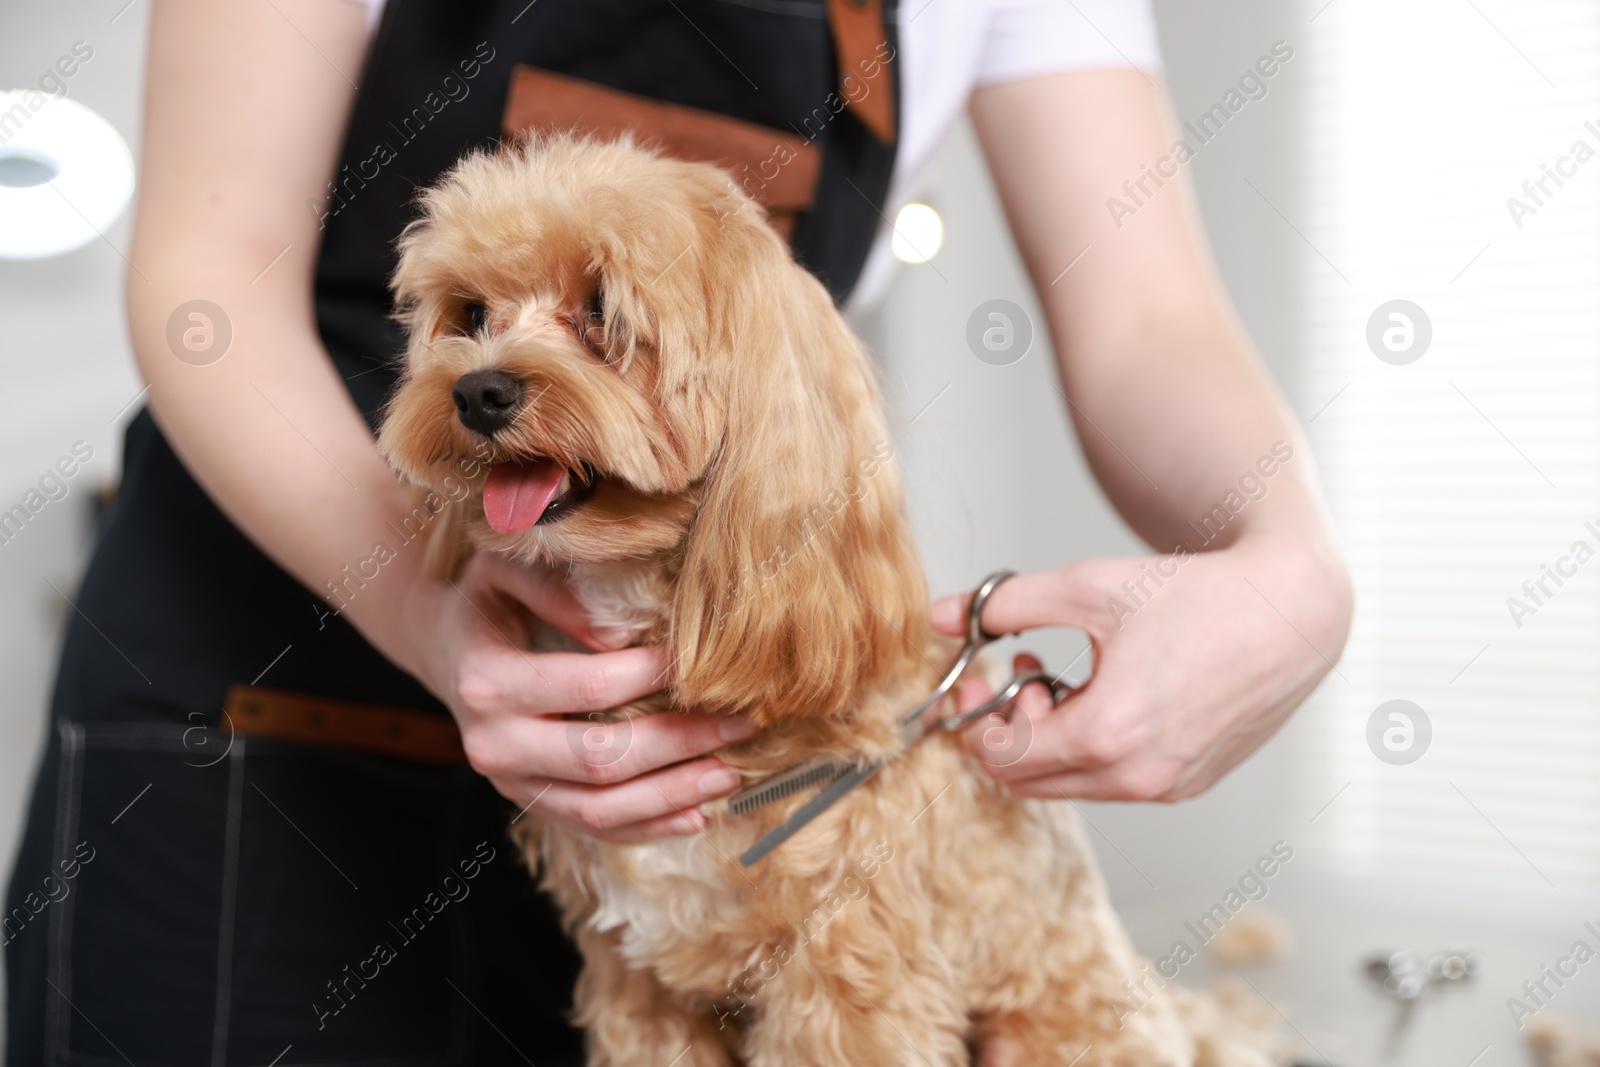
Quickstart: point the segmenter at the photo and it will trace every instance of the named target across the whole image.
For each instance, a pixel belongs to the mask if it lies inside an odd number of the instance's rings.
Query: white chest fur
[[[670,953],[682,942],[702,943],[734,922],[740,913],[738,898],[727,880],[727,861],[700,835],[690,835],[641,845],[592,850],[586,877],[597,906],[589,922],[597,931],[619,930],[621,954],[632,964],[643,968]]]
[[[588,612],[594,627],[622,631],[636,640],[665,618],[671,601],[671,579],[659,565],[638,561],[620,561],[611,563],[575,566],[571,573],[571,586],[580,602]]]
[[[619,930],[622,954],[635,966],[642,966],[670,951],[674,943],[685,939],[698,942],[737,917],[739,906],[733,889],[727,882],[727,861],[699,834],[618,848],[588,839],[568,838],[567,845],[580,851],[578,866],[597,907],[588,922],[599,931]],[[671,578],[658,566],[639,561],[574,567],[570,584],[596,627],[620,631],[637,641],[665,620],[671,599]]]

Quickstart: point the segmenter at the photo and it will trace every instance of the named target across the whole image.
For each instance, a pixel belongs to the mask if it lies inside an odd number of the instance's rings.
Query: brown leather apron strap
[[[227,693],[224,709],[234,731],[243,735],[313,745],[360,750],[432,765],[465,765],[466,759],[454,719],[413,710],[359,703],[247,685],[233,685]]]
[[[514,67],[502,121],[503,134],[516,139],[537,132],[576,130],[608,140],[627,132],[674,158],[715,163],[728,171],[767,212],[776,230],[788,239],[799,215],[812,208],[821,167],[821,151],[803,137],[698,108],[661,101],[527,65]]]
[[[893,146],[896,139],[893,79],[887,67],[894,57],[887,40],[883,0],[829,0],[828,12],[835,45],[840,81],[838,92],[862,123],[884,146]]]

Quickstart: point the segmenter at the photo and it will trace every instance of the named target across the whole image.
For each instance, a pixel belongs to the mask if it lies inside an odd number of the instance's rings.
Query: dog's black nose
[[[468,428],[485,435],[491,435],[508,425],[524,395],[524,387],[516,377],[502,370],[484,370],[471,372],[459,378],[451,392],[460,422]]]

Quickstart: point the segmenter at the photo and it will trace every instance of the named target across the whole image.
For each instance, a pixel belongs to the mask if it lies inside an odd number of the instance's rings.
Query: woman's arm
[[[188,469],[223,511],[281,566],[318,593],[348,564],[364,558],[409,511],[408,492],[389,471],[321,343],[314,319],[312,276],[320,238],[316,213],[337,158],[366,43],[363,8],[334,0],[163,0],[155,5],[150,34],[141,184],[126,292],[132,341],[153,414]],[[562,738],[569,726],[552,716],[611,707],[663,687],[664,662],[657,649],[630,649],[591,656],[533,655],[513,646],[487,618],[502,593],[596,648],[604,647],[563,585],[547,571],[517,569],[497,559],[477,558],[455,588],[425,580],[421,550],[400,553],[346,610],[350,622],[393,661],[419,678],[457,714],[470,759],[514,800],[525,804],[549,785],[543,808],[559,818],[617,837],[693,829],[700,823],[695,805],[709,795],[701,777],[721,767],[715,759],[696,760],[619,786],[614,783],[721,746],[732,726],[704,716],[660,716],[635,724],[629,754],[606,767],[586,764]],[[180,304],[206,298],[222,308],[231,322],[232,344],[222,360],[199,367],[177,357],[167,343],[168,319]]]
[[[1086,630],[1095,646],[1095,676],[1086,690],[1054,715],[1038,693],[1024,703],[1036,733],[1028,756],[994,772],[1022,793],[1118,799],[1179,799],[1207,788],[1268,738],[1329,670],[1343,648],[1352,609],[1351,584],[1329,526],[1306,439],[1250,347],[1225,297],[1202,232],[1184,168],[1165,163],[1161,185],[1146,177],[1180,140],[1164,91],[1137,71],[1099,70],[1048,75],[981,89],[970,109],[1028,271],[1047,317],[1073,424],[1092,469],[1117,510],[1149,544],[1177,556],[1151,578],[1155,557],[1089,560],[1004,584],[986,610],[986,624],[997,632],[1060,624]],[[961,604],[952,598],[935,608],[940,629],[959,633]],[[1112,196],[1138,209],[1114,218],[1106,203]]]

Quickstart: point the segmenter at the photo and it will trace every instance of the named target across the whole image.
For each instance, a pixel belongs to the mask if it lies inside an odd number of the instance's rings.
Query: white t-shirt
[[[901,100],[899,140],[885,213],[890,220],[911,197],[964,108],[973,88],[1064,70],[1102,68],[1159,69],[1161,58],[1149,0],[900,0],[898,21]],[[849,303],[857,307],[877,300],[896,266],[890,248],[890,223],[884,222]],[[385,0],[363,0],[369,7],[369,26],[375,26]]]

